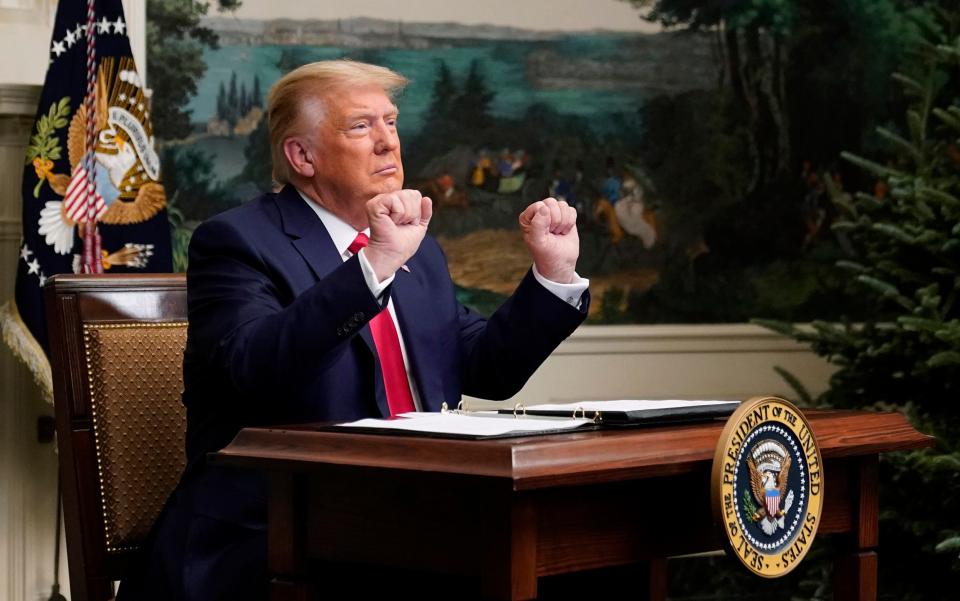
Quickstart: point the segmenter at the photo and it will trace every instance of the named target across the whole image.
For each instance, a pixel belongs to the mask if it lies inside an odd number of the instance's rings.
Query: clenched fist
[[[547,279],[558,283],[567,284],[573,282],[579,251],[579,239],[576,225],[577,211],[564,201],[558,201],[553,198],[547,198],[531,205],[519,215],[519,221],[524,239],[538,272]]]
[[[380,282],[391,276],[415,254],[426,233],[429,222],[432,216],[432,203],[429,197],[423,197],[418,190],[406,189],[377,195],[365,204],[371,233],[368,245],[363,253],[373,269]]]

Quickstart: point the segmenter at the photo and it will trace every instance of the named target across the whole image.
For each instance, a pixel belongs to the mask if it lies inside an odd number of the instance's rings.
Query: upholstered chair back
[[[167,497],[174,488],[185,465],[184,445],[185,413],[180,398],[183,386],[182,365],[187,329],[186,288],[183,274],[149,275],[60,275],[49,279],[44,290],[49,333],[60,468],[72,601],[100,601],[113,598],[113,582],[122,578],[135,552],[142,546]]]

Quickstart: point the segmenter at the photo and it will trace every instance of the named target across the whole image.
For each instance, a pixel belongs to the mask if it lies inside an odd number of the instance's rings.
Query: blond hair
[[[283,149],[284,140],[312,125],[307,123],[309,114],[317,115],[316,108],[312,111],[308,109],[307,102],[315,104],[322,103],[328,94],[344,88],[374,85],[380,87],[392,99],[408,82],[407,78],[384,67],[347,60],[330,60],[306,64],[288,73],[275,83],[269,92],[267,114],[272,160],[273,179],[281,186],[290,182],[291,170]]]

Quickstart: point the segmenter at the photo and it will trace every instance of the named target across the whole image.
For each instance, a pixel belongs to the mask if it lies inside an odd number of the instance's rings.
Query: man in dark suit
[[[438,411],[444,401],[454,407],[462,394],[502,400],[515,394],[558,344],[584,320],[589,302],[587,282],[574,272],[579,250],[575,209],[553,199],[533,203],[518,219],[533,265],[512,296],[487,320],[457,302],[442,249],[426,234],[432,213],[432,200],[405,188],[393,95],[407,80],[384,68],[346,61],[329,61],[303,66],[281,79],[271,91],[268,110],[275,179],[285,187],[206,221],[191,240],[188,277],[189,329],[184,368],[188,468],[160,519],[146,573],[122,585],[119,599],[266,599],[266,490],[259,474],[209,467],[204,456],[225,446],[243,426],[388,417],[412,410]]]

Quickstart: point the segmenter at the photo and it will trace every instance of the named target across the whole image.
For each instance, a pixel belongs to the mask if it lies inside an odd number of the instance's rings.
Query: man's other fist
[[[553,198],[547,198],[531,205],[519,215],[519,221],[524,239],[538,272],[547,279],[562,284],[573,283],[576,265],[579,254],[579,239],[576,225],[577,211],[564,201],[558,201]]]

